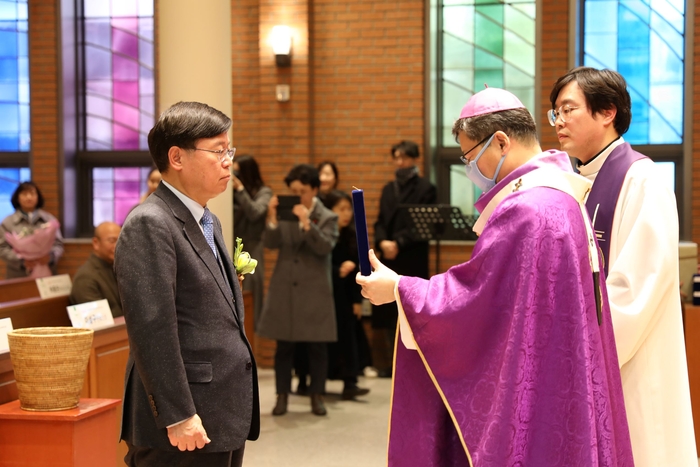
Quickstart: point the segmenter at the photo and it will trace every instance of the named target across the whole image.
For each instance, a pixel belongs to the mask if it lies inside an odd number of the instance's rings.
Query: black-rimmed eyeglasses
[[[460,156],[460,160],[466,165],[470,165],[471,162],[472,161],[465,156],[473,151],[479,146],[486,142],[493,134],[490,134],[483,139],[469,150],[464,153],[464,155]]]

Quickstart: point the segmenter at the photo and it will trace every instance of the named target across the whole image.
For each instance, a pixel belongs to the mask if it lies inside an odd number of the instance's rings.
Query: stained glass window
[[[90,151],[109,150],[147,150],[147,133],[154,124],[155,101],[154,72],[154,35],[153,0],[90,0],[84,2],[85,112],[85,148]]]
[[[683,98],[684,92],[685,2],[681,0],[657,0],[649,1],[627,0],[585,0],[583,59],[584,65],[615,70],[622,74],[627,81],[632,101],[632,123],[624,138],[632,144],[681,144],[683,139]]]
[[[0,0],[0,151],[24,152],[30,150],[29,107],[30,102],[29,91],[28,40],[28,13],[27,0]]]
[[[93,224],[96,226],[105,221],[112,221],[122,225],[132,208],[139,203],[141,194],[147,192],[147,184],[150,168],[136,167],[123,167],[119,168],[96,168],[92,169],[93,189]]]
[[[14,207],[11,204],[11,198],[19,183],[31,180],[31,174],[29,168],[0,168],[0,221],[15,211]]]
[[[451,133],[451,128],[461,109],[471,95],[487,86],[504,88],[516,94],[533,115],[535,115],[535,63],[536,3],[532,0],[497,1],[491,0],[443,0],[441,5],[440,48],[442,63],[439,71],[440,75],[441,96],[439,104],[442,129],[441,146],[456,146]]]

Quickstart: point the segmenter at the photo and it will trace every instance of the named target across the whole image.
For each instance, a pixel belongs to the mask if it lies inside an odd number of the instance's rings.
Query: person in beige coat
[[[292,367],[295,344],[304,342],[308,351],[311,380],[309,388],[312,412],[317,415],[326,415],[326,410],[321,396],[324,392],[328,366],[327,343],[337,341],[337,336],[331,278],[331,253],[338,238],[337,215],[323,206],[316,196],[320,183],[317,168],[305,164],[295,166],[284,179],[292,194],[300,196],[300,204],[294,205],[293,212],[299,221],[282,221],[277,218],[278,197],[272,196],[268,209],[267,224],[263,239],[264,247],[279,250],[279,256],[273,273],[257,331],[261,336],[277,340],[277,348],[275,356],[275,368],[277,401],[272,415],[283,415],[287,410],[287,400],[291,387]]]

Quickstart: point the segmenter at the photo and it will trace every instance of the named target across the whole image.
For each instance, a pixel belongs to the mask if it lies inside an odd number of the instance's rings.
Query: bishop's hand
[[[373,271],[369,276],[362,276],[359,272],[356,277],[356,281],[362,288],[362,296],[370,300],[373,305],[381,305],[395,301],[394,289],[400,277],[398,274],[381,263],[377,258],[373,250],[369,250],[369,258]]]

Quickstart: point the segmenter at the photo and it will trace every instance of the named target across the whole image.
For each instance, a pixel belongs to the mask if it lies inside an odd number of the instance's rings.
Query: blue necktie
[[[222,275],[232,296],[233,298],[233,293],[223,266],[219,257],[217,248],[215,244],[214,236],[213,221],[210,211],[205,206],[203,215],[200,222],[202,224],[204,236],[206,240],[213,252],[219,266]]]
[[[215,256],[218,260],[218,251],[215,244],[214,235],[213,222],[211,214],[209,210],[205,206],[203,215],[200,221],[201,225],[202,224],[204,236],[206,240]]]

